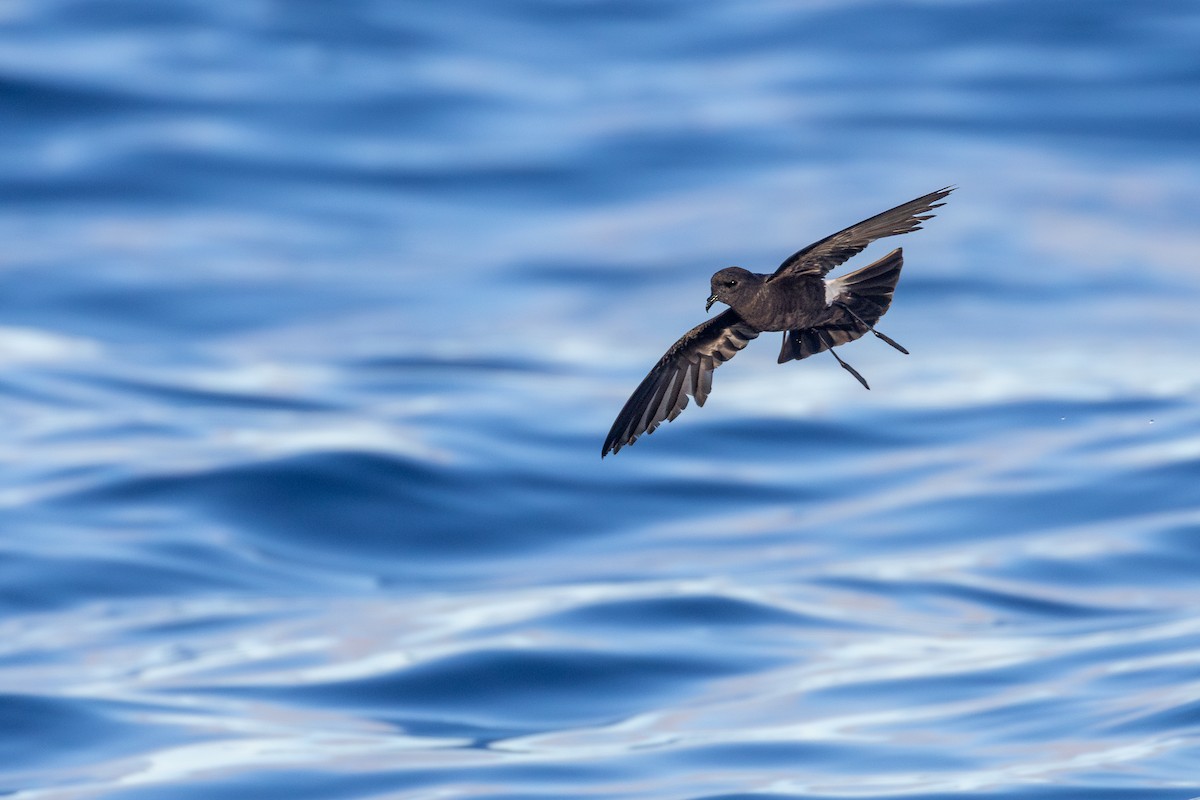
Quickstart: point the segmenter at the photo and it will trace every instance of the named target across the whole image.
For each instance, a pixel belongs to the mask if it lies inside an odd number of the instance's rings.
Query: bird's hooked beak
[[[713,304],[719,300],[715,293],[707,299],[706,306],[706,312],[708,312]]]

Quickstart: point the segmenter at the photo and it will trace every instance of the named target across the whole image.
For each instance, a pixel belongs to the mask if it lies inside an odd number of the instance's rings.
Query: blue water
[[[1200,795],[1200,226],[1200,5],[1184,0],[990,0],[879,2],[464,0],[441,3],[13,0],[0,10],[0,795],[32,800],[594,798],[674,800],[788,797],[1181,800]],[[669,343],[703,318],[710,272],[732,263],[767,271],[802,244],[947,183],[961,187],[922,232],[877,244],[854,264],[903,244],[907,266],[884,329],[913,354],[865,338],[841,351],[873,384],[866,393],[827,356],[777,367],[777,337],[766,335],[718,372],[710,401],[601,462],[599,446],[621,404]]]

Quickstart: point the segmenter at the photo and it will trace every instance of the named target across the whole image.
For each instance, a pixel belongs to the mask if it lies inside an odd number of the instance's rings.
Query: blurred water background
[[[0,3],[0,514],[0,794],[23,799],[296,798],[1062,798],[1180,800],[1200,794],[1200,267],[1200,5],[1188,0],[965,0],[859,1],[342,0],[5,0]],[[869,337],[841,351],[873,384],[866,393],[827,356],[777,367],[777,336],[765,336],[717,373],[711,401],[602,462],[599,444],[621,404],[664,348],[704,317],[709,273],[732,263],[767,272],[802,244],[947,183],[961,187],[924,231],[877,244],[853,265],[902,244],[908,263],[884,330],[913,351],[907,358]]]

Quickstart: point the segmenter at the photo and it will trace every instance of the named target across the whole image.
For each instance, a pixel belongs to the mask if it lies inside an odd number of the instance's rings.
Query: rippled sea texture
[[[1182,800],[1200,795],[1200,379],[1196,351],[1200,297],[1200,9],[1186,1],[743,2],[500,0],[428,3],[14,0],[0,4],[0,419],[0,793],[20,798],[389,798],[1051,798]],[[862,259],[902,244],[907,265],[884,329],[913,354],[865,338],[841,351],[873,384],[867,393],[826,356],[777,367],[775,335],[766,335],[718,372],[710,401],[602,462],[599,445],[625,397],[674,338],[703,319],[710,272],[732,263],[767,272],[804,243],[948,183],[960,188],[924,231],[876,245]]]

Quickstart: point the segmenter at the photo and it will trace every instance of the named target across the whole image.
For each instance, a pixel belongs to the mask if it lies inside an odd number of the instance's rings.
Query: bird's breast
[[[818,276],[804,275],[780,279],[764,284],[760,293],[745,311],[736,309],[746,322],[763,331],[798,330],[820,324],[828,314],[829,305],[827,301],[825,281]]]

